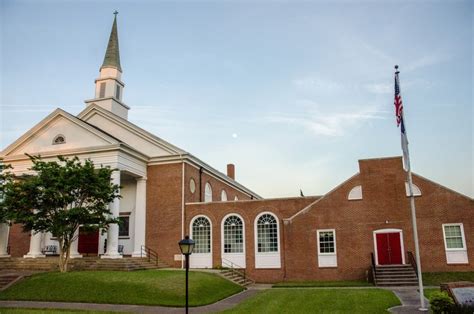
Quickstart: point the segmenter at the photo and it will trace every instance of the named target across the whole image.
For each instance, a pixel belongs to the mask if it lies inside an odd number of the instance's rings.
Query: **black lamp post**
[[[179,246],[182,254],[185,255],[186,277],[186,314],[188,313],[188,282],[189,262],[189,256],[191,255],[194,248],[195,242],[187,236],[185,236],[185,238],[180,241],[179,242]]]

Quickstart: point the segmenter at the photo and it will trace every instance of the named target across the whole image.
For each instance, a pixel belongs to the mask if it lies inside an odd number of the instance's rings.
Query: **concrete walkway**
[[[389,288],[401,301],[402,305],[390,308],[389,311],[392,313],[427,313],[429,305],[429,301],[425,298],[425,306],[428,308],[424,311],[420,310],[420,296],[417,287],[398,287],[396,288]]]
[[[4,307],[9,308],[25,308],[58,309],[68,309],[102,311],[110,311],[134,313],[150,313],[167,314],[184,313],[185,311],[184,307],[179,308],[173,307],[155,306],[133,305],[106,304],[84,303],[62,302],[51,302],[29,301],[0,301],[0,308]],[[209,313],[221,311],[232,308],[241,302],[259,292],[262,288],[251,288],[210,305],[189,308],[189,313]]]

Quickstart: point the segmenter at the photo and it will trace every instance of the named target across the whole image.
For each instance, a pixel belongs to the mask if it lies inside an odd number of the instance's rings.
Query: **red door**
[[[402,264],[402,257],[400,237],[401,233],[376,233],[377,251],[378,263],[379,265]]]
[[[80,254],[87,255],[97,255],[98,253],[99,239],[99,231],[90,232],[86,232],[80,229],[79,234],[78,251]]]

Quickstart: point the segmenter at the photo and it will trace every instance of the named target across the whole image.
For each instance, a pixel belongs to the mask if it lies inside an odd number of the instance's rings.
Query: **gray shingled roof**
[[[101,69],[103,68],[110,67],[115,68],[122,72],[120,61],[119,46],[117,26],[116,14],[115,16],[107,48],[103,63]]]

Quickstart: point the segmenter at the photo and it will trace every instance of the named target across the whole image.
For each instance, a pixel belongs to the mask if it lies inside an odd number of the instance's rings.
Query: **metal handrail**
[[[159,260],[157,252],[146,246],[142,245],[141,248],[140,255],[142,258],[147,257],[149,262],[151,262],[153,258],[153,261],[158,267],[159,261]]]
[[[374,284],[376,284],[376,272],[377,274],[375,259],[374,254],[375,253],[371,252],[371,260],[373,275]]]
[[[247,280],[246,271],[246,270],[244,267],[240,266],[229,260],[222,258],[222,265],[223,267],[226,266],[230,268],[232,272],[232,274],[236,273],[242,276],[243,276],[244,280]]]
[[[407,254],[408,259],[413,268],[414,268],[416,276],[418,277],[418,273],[416,260],[413,253],[410,251],[408,251]]]

